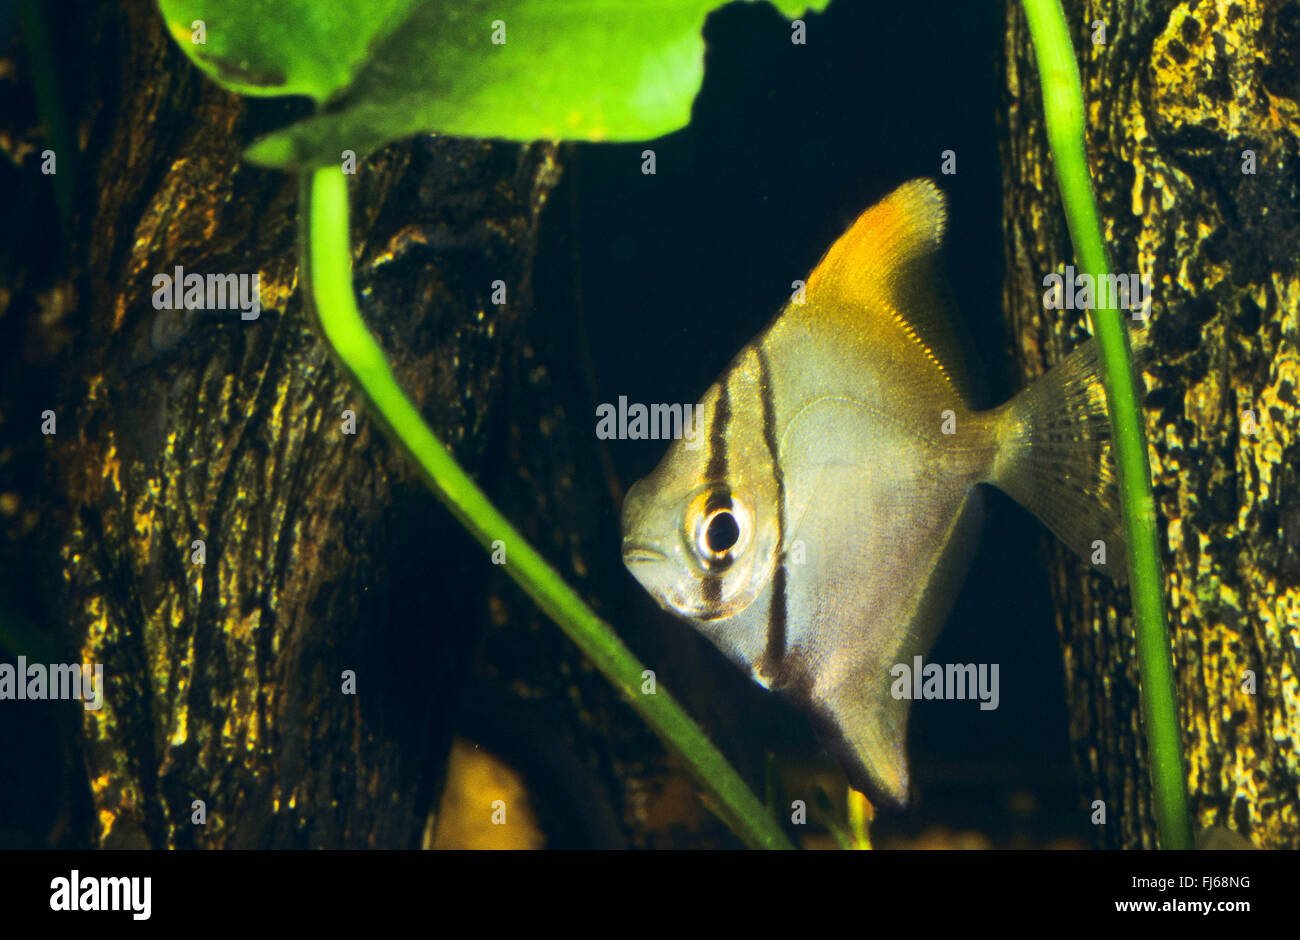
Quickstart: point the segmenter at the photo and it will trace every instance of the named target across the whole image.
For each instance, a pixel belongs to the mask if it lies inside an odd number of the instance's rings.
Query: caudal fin
[[[1096,342],[1091,338],[999,410],[998,425],[999,451],[989,480],[1035,514],[1059,539],[1099,570],[1121,583],[1127,579],[1127,553],[1122,527],[1117,473],[1103,387],[1099,378]],[[1144,331],[1135,329],[1129,332],[1135,354],[1140,354],[1146,347]]]

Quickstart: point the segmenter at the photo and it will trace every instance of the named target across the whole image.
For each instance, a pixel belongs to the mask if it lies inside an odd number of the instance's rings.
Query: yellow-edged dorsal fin
[[[905,183],[860,215],[848,230],[834,243],[807,279],[805,306],[791,309],[816,318],[835,318],[844,322],[834,324],[843,335],[855,337],[879,351],[894,332],[902,343],[910,343],[950,381],[963,398],[969,400],[970,390],[964,352],[950,320],[950,302],[938,262],[946,221],[945,199],[931,180],[919,179]]]

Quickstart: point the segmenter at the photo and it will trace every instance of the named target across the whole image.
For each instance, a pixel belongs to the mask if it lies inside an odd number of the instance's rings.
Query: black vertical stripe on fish
[[[729,382],[732,372],[730,368],[723,376],[719,383],[720,388],[717,400],[710,433],[709,448],[709,458],[705,472],[706,479],[715,482],[725,481],[728,467],[727,452],[727,432],[731,417]]]
[[[727,486],[723,486],[710,493],[704,507],[705,515],[710,514],[718,510],[725,510],[730,511],[733,506],[731,489]]]
[[[784,559],[782,557],[773,575],[773,594],[769,612],[769,619],[767,641],[764,653],[764,673],[770,676],[783,674],[786,651],[786,621],[787,617],[786,572]],[[783,687],[784,683],[778,679],[770,684],[775,688]]]
[[[760,393],[763,416],[763,435],[770,456],[777,497],[777,566],[774,573],[772,601],[770,605],[767,641],[764,657],[768,672],[775,670],[785,656],[787,641],[787,579],[784,524],[785,510],[785,488],[783,471],[777,446],[771,371],[767,356],[759,344],[755,348],[760,368]]]
[[[718,396],[711,426],[709,444],[709,458],[705,472],[705,478],[716,483],[726,481],[728,467],[727,452],[727,433],[731,417],[729,384],[733,369],[729,368],[720,379]],[[710,573],[705,575],[702,585],[702,594],[705,602],[712,605],[721,603],[722,579],[720,574]]]

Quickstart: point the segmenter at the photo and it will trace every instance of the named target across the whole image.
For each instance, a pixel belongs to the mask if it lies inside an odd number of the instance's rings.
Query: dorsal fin
[[[964,352],[950,319],[951,304],[938,262],[946,221],[945,198],[931,180],[919,179],[906,182],[862,214],[831,247],[807,279],[805,310],[817,317],[849,318],[854,322],[839,325],[869,341],[880,342],[879,330],[890,322],[918,345],[924,356],[934,362],[968,402],[971,392]]]

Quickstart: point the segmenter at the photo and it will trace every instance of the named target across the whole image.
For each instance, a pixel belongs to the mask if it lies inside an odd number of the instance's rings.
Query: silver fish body
[[[960,350],[950,330],[936,257],[944,226],[943,198],[929,181],[912,181],[863,214],[809,275],[803,304],[792,302],[734,360],[701,400],[705,445],[693,448],[676,441],[652,474],[629,490],[623,510],[623,555],[629,570],[663,607],[689,621],[760,684],[785,694],[808,711],[855,787],[896,806],[906,803],[909,789],[905,745],[910,699],[891,695],[892,668],[930,650],[966,566],[979,522],[979,482],[997,484],[1034,511],[1072,547],[1083,552],[1100,540],[1110,547],[1106,569],[1124,570],[1104,404],[1090,344],[1000,409],[973,411]]]

